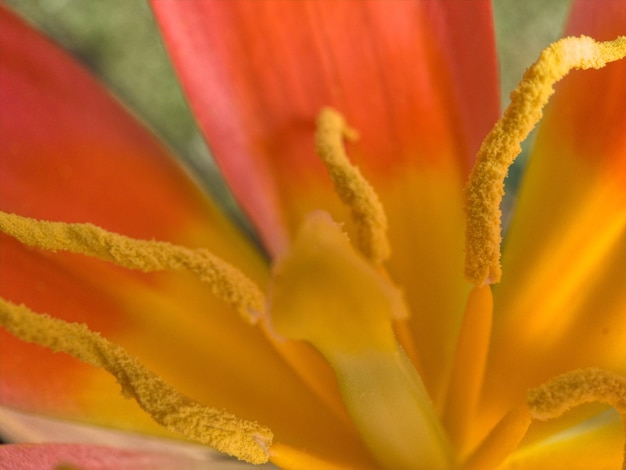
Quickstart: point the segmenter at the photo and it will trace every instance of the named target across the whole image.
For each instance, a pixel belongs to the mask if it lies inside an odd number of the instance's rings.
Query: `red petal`
[[[280,248],[308,210],[328,207],[330,187],[321,165],[314,156],[312,138],[315,116],[325,104],[338,108],[363,137],[350,151],[369,180],[389,182],[393,175],[412,167],[431,166],[451,159],[464,175],[480,140],[497,117],[498,105],[490,4],[486,1],[460,2],[416,1],[394,2],[348,1],[318,2],[305,0],[296,2],[247,0],[176,2],[156,0],[152,2],[174,61],[195,112],[229,183],[274,253]]]
[[[103,91],[102,87],[79,66],[45,39],[32,33],[28,26],[3,8],[0,12],[2,23],[0,50],[2,56],[0,102],[4,117],[0,122],[0,165],[2,209],[27,216],[68,221],[90,222],[131,236],[145,238],[175,239],[182,226],[188,227],[202,218],[205,225],[217,217],[206,199],[160,143],[124,109]]]
[[[617,177],[622,190],[626,190],[626,108],[626,60],[622,59],[605,67],[601,70],[577,73],[569,79],[560,84],[550,109],[547,113],[544,133],[547,140],[563,140],[567,150],[572,149],[577,158],[585,158],[591,166],[592,171],[599,171]],[[604,0],[600,6],[592,0],[578,0],[573,4],[565,35],[588,35],[599,41],[613,40],[620,36],[626,35],[626,3],[620,0]]]

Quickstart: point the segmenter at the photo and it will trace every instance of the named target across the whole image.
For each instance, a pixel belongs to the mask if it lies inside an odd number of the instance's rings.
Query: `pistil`
[[[324,213],[314,213],[307,218],[286,255],[276,264],[269,296],[269,322],[278,335],[294,340],[308,341],[321,353],[334,369],[344,403],[364,441],[382,467],[396,470],[447,469],[453,465],[452,451],[419,375],[397,342],[392,329],[392,320],[398,316],[397,309],[403,306],[399,293],[368,261],[356,252],[338,226]]]

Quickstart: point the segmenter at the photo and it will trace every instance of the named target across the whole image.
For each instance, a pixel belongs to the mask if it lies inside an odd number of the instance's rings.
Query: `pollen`
[[[142,365],[139,360],[129,354],[122,348],[108,341],[82,324],[70,323],[42,314],[35,313],[24,306],[13,304],[0,298],[0,324],[12,334],[24,341],[46,347],[56,352],[66,353],[82,361],[105,370],[116,378],[125,397],[131,398],[159,424],[172,431],[180,433],[189,439],[213,447],[222,452],[251,463],[259,464],[269,461],[269,450],[273,437],[269,429],[256,423],[242,420],[224,411],[211,408],[194,401],[178,392],[169,384]]]
[[[546,420],[556,418],[568,410],[579,405],[592,402],[598,402],[607,404],[615,408],[621,415],[623,420],[626,420],[626,377],[604,370],[592,368],[592,369],[577,370],[556,377],[544,385],[529,391],[527,399],[533,418],[541,420]]]
[[[160,241],[139,240],[109,232],[92,224],[67,223],[42,221],[11,214],[0,212],[0,231],[12,236],[25,245],[54,252],[58,250],[81,254],[111,262],[124,268],[148,272],[168,270],[182,270],[191,272],[204,282],[209,284],[214,295],[224,301],[237,310],[248,323],[254,323],[264,308],[264,295],[255,283],[234,267],[204,249],[191,249]]]
[[[527,70],[517,88],[512,92],[510,105],[482,143],[466,189],[465,199],[467,220],[465,273],[468,280],[477,285],[499,282],[501,276],[500,257],[501,230],[500,225],[501,213],[499,207],[503,194],[504,181],[509,167],[521,150],[520,144],[527,136],[542,116],[543,108],[554,91],[554,84],[563,78],[573,69],[598,69],[613,61],[626,57],[626,37],[621,37],[613,41],[597,42],[586,36],[564,38],[554,43],[542,52],[537,62]]]
[[[343,139],[357,140],[357,133],[347,125],[343,116],[332,108],[324,108],[318,116],[316,138],[316,150],[318,155],[327,168],[336,191],[342,202],[350,208],[352,217],[357,226],[357,237],[356,244],[358,249],[369,259],[378,265],[390,257],[390,246],[387,236],[387,217],[378,196],[370,184],[364,177],[358,168],[350,163],[344,147]]]

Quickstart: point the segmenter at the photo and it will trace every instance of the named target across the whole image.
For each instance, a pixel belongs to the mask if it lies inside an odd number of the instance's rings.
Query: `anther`
[[[537,62],[528,69],[517,88],[512,92],[510,105],[482,143],[466,189],[466,214],[467,218],[465,275],[475,285],[498,282],[501,276],[500,257],[501,230],[500,225],[501,214],[499,207],[503,194],[503,184],[509,167],[521,150],[520,145],[543,115],[541,111],[554,91],[553,85],[574,69],[599,69],[609,63],[626,57],[626,37],[621,37],[613,41],[598,43],[587,36],[565,38],[553,44],[542,52]]]
[[[532,418],[543,421],[557,418],[570,409],[583,404],[595,402],[611,405],[620,415],[626,433],[626,377],[613,372],[594,368],[573,371],[557,376],[539,387],[529,390],[527,397],[527,403],[530,409]],[[626,468],[626,440],[624,446],[624,457],[622,463],[622,468]]]
[[[546,420],[555,418],[572,408],[585,403],[596,402],[605,403],[613,407],[626,419],[626,378],[610,371],[592,368],[592,369],[577,370],[563,374],[554,378],[547,383],[528,392],[527,401],[534,419]]]
[[[242,420],[226,412],[205,406],[179,393],[170,385],[145,367],[134,357],[130,355],[122,348],[108,341],[82,324],[70,323],[42,314],[35,313],[23,306],[19,306],[0,298],[0,325],[17,338],[46,347],[56,352],[64,352],[82,361],[105,370],[116,378],[125,396],[133,399],[159,424],[190,439],[215,448],[220,451],[251,463],[259,464],[267,462],[273,435],[269,429],[256,423]]]
[[[169,270],[183,270],[191,272],[204,282],[209,284],[213,294],[236,309],[248,323],[254,323],[264,308],[264,296],[256,284],[234,267],[207,251],[201,249],[193,250],[166,242],[143,240],[139,240],[106,231],[91,224],[67,223],[42,221],[11,214],[0,212],[0,231],[15,238],[25,245],[54,252],[58,250],[82,254],[112,263],[130,269],[146,272]]]
[[[378,196],[370,184],[363,176],[357,167],[349,162],[343,143],[343,139],[355,140],[358,134],[347,125],[342,115],[333,109],[325,107],[318,116],[316,136],[316,151],[328,170],[336,191],[343,203],[349,207],[358,229],[356,242],[359,249],[368,259],[377,264],[384,262],[390,255],[390,248],[387,236],[387,218]]]

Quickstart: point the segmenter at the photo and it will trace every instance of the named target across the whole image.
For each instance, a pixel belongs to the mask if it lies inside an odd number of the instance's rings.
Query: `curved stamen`
[[[590,402],[600,402],[612,405],[626,420],[626,378],[610,371],[591,368],[593,369],[578,370],[563,374],[554,378],[547,383],[528,392],[527,401],[534,419],[545,420],[556,418],[571,408]]]
[[[41,314],[34,313],[24,306],[19,306],[0,298],[0,324],[19,339],[46,347],[56,352],[64,352],[91,365],[104,369],[116,378],[125,396],[132,398],[158,423],[168,429],[182,434],[190,439],[213,447],[220,451],[251,463],[266,463],[269,458],[269,449],[273,436],[269,429],[256,423],[242,420],[226,412],[205,406],[181,394],[161,378],[147,369],[134,357],[130,355],[122,348],[108,341],[82,324],[70,323]]]
[[[368,259],[377,264],[384,262],[390,255],[390,246],[387,237],[387,218],[378,196],[356,166],[352,165],[349,161],[344,148],[343,139],[355,140],[358,134],[347,125],[342,115],[333,109],[325,107],[318,116],[316,136],[316,151],[328,170],[336,191],[342,201],[350,208],[353,218],[358,228],[358,239],[356,243],[359,249]]]
[[[570,409],[586,403],[596,402],[605,403],[613,407],[621,415],[623,427],[626,433],[626,377],[604,370],[592,368],[591,369],[577,370],[563,374],[552,379],[547,383],[528,392],[527,400],[533,419],[546,420],[557,418]],[[626,465],[626,440],[624,446],[624,456],[622,465]]]
[[[210,284],[213,294],[236,309],[248,323],[254,323],[264,308],[264,295],[254,283],[236,268],[207,251],[202,249],[193,250],[166,242],[139,240],[106,231],[91,224],[68,223],[43,221],[0,212],[0,231],[12,236],[25,245],[54,252],[58,250],[82,254],[113,263],[126,268],[147,272],[170,270],[186,270],[196,275],[202,281]]]
[[[574,69],[602,68],[609,63],[626,57],[626,37],[621,37],[613,41],[598,43],[587,36],[565,38],[553,44],[543,51],[537,62],[528,69],[517,88],[512,92],[510,105],[482,143],[466,189],[466,211],[467,215],[465,275],[475,285],[498,282],[501,276],[500,257],[501,230],[500,225],[501,213],[499,207],[503,194],[503,183],[509,167],[521,150],[520,144],[527,136],[542,116],[542,109],[554,91],[553,85]]]

